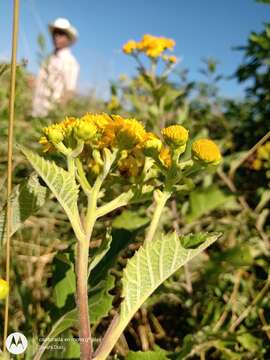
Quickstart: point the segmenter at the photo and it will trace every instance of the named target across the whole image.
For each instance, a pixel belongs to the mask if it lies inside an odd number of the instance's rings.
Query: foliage
[[[16,310],[16,317],[11,317],[10,328],[21,330],[31,341],[25,358],[79,358],[79,318],[75,300],[76,279],[74,263],[78,258],[78,246],[84,234],[89,204],[96,201],[95,227],[92,231],[86,277],[89,294],[89,309],[95,355],[95,359],[102,359],[109,345],[105,340],[119,338],[109,358],[145,359],[268,359],[270,355],[269,338],[270,304],[269,243],[269,155],[267,138],[249,151],[269,130],[269,24],[265,24],[263,31],[250,33],[246,46],[240,48],[245,58],[233,75],[242,83],[247,84],[243,99],[222,98],[218,83],[226,77],[219,73],[219,62],[212,58],[204,59],[200,72],[205,80],[194,83],[171,51],[174,45],[169,38],[148,36],[125,44],[123,52],[136,62],[138,72],[132,77],[123,76],[111,84],[111,100],[105,105],[93,95],[76,97],[64,107],[59,106],[47,119],[30,119],[31,79],[23,63],[18,66],[15,141],[31,149],[21,148],[39,176],[32,174],[23,156],[16,149],[13,198],[13,255],[10,309]],[[0,68],[1,135],[6,136],[9,65]],[[217,170],[205,151],[197,153],[196,140],[208,138],[210,133],[223,153],[223,159]],[[54,345],[49,339],[71,339],[65,349],[47,351],[39,345]],[[42,157],[38,155],[39,147],[36,140],[44,127],[42,143],[47,153]],[[0,171],[4,174],[6,149],[2,144]],[[0,235],[4,239],[5,214],[2,210],[0,218]],[[224,234],[209,249],[202,251],[220,233]],[[3,181],[0,193],[4,211],[5,186]],[[96,115],[84,114],[89,110],[101,114],[98,122],[94,121]],[[109,123],[101,130],[97,125],[103,118]],[[101,113],[105,109],[122,116],[108,116]],[[2,254],[0,276],[4,276],[4,253]],[[63,123],[67,113],[71,116],[69,123]],[[189,129],[187,140],[181,127]],[[130,119],[139,118],[144,127]],[[59,146],[59,135],[65,147]],[[92,120],[96,127],[88,127]],[[102,180],[100,188],[96,179]],[[62,213],[63,208],[70,221]],[[51,127],[51,118],[56,125]],[[48,187],[54,196],[50,197]],[[2,302],[0,308],[3,317]]]

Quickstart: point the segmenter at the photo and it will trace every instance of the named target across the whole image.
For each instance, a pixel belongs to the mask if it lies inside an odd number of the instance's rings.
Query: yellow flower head
[[[3,279],[0,279],[0,300],[2,300],[6,298],[9,292],[9,287],[8,282]]]
[[[93,139],[97,134],[97,129],[96,125],[92,122],[80,119],[80,121],[79,119],[74,127],[74,134],[77,139],[85,141],[89,141]]]
[[[168,127],[167,127],[162,130],[162,134],[164,139],[167,144],[176,148],[177,148],[187,143],[188,137],[188,130],[183,127],[184,126],[178,125],[173,125]]]
[[[170,168],[172,163],[172,157],[170,149],[167,147],[163,146],[161,149],[159,156],[159,158],[162,163],[165,167]]]
[[[86,113],[80,120],[90,123],[94,124],[97,128],[98,130],[103,131],[110,122],[112,121],[110,116],[108,114],[104,113],[96,114]]]
[[[134,40],[130,40],[125,44],[124,45],[122,49],[124,53],[129,54],[133,53],[137,48],[137,44]]]
[[[48,140],[49,141],[54,144],[57,144],[63,141],[64,137],[64,132],[62,127],[61,124],[54,124],[50,126],[43,129],[43,132],[45,136]]]
[[[138,50],[143,52],[148,56],[154,58],[161,56],[164,51],[168,49],[172,51],[175,44],[174,40],[163,37],[156,37],[152,35],[148,34],[145,34],[139,43],[137,43],[137,48]]]
[[[101,138],[100,139],[98,143],[98,145],[100,148],[116,146],[116,136],[121,127],[123,126],[124,120],[121,116],[117,115],[111,115],[111,117],[109,117],[108,121],[104,127]]]
[[[220,151],[216,143],[209,139],[198,139],[197,141],[196,139],[192,145],[192,153],[194,158],[203,162],[209,164],[217,165],[221,160],[222,159]]]
[[[145,131],[143,125],[135,119],[124,119],[124,120],[121,125],[122,125],[119,129],[117,133],[117,140],[118,146],[122,149],[130,149],[138,144],[143,141],[145,135]]]

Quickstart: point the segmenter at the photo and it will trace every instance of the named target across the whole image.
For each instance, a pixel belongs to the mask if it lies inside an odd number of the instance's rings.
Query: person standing
[[[49,30],[52,36],[54,47],[54,51],[43,63],[37,77],[33,98],[32,117],[45,117],[59,104],[64,104],[71,99],[74,94],[76,88],[79,72],[79,65],[73,54],[71,53],[70,46],[78,39],[78,32],[66,18],[59,18],[49,25]]]

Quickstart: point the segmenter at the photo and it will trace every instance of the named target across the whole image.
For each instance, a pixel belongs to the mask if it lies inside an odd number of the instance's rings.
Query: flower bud
[[[88,141],[94,138],[97,132],[97,127],[93,123],[86,121],[80,121],[80,119],[74,127],[74,133],[75,137],[79,140]]]
[[[168,145],[177,148],[184,145],[185,145],[188,139],[188,130],[186,130],[183,126],[179,125],[174,125],[167,127],[162,130],[162,134],[165,141]]]
[[[192,145],[192,154],[195,160],[198,160],[207,164],[210,164],[215,165],[219,164],[222,158],[220,152],[220,151],[216,143],[209,139],[197,139]]]
[[[63,141],[64,137],[64,134],[62,128],[57,124],[55,124],[43,129],[43,131],[49,141],[54,144],[57,144]]]
[[[2,300],[6,298],[8,294],[9,290],[9,287],[8,282],[3,279],[0,279],[0,300]]]

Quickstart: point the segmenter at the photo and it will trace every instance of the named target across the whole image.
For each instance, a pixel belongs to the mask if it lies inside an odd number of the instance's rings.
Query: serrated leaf
[[[171,275],[182,266],[204,250],[214,242],[222,234],[216,233],[208,233],[204,242],[195,249],[186,249],[181,245],[181,241],[175,232],[157,238],[153,241],[144,245],[137,252],[128,262],[126,268],[124,269],[122,282],[123,284],[122,297],[124,298],[120,308],[120,322],[127,324],[135,313],[151,294]]]
[[[34,214],[37,210],[41,208],[49,197],[49,193],[48,189],[44,186],[40,185],[36,174],[34,174],[26,181],[15,187],[12,192],[11,199],[12,212],[11,235],[12,235],[22,226],[24,221],[30,216]],[[5,239],[6,215],[6,211],[5,206],[0,215],[0,249]]]
[[[181,244],[179,236],[175,233],[159,236],[152,241],[144,244],[128,262],[123,272],[122,283],[123,287],[121,296],[123,300],[120,306],[120,314],[115,316],[114,321],[111,325],[110,335],[116,342],[134,315],[141,306],[162,283],[182,266],[199,254],[218,239],[222,235],[219,233],[207,233],[206,239],[204,243],[200,245],[195,249],[185,249]],[[105,359],[115,343],[112,341],[106,349],[101,347],[97,349],[94,359],[97,360]]]
[[[63,169],[57,166],[54,162],[46,160],[35,153],[23,147],[19,147],[38,174],[43,180],[52,192],[59,202],[65,211],[69,218],[72,224],[76,223],[76,227],[78,227],[79,219],[79,215],[77,203],[78,197],[79,187],[74,178],[70,173]]]

